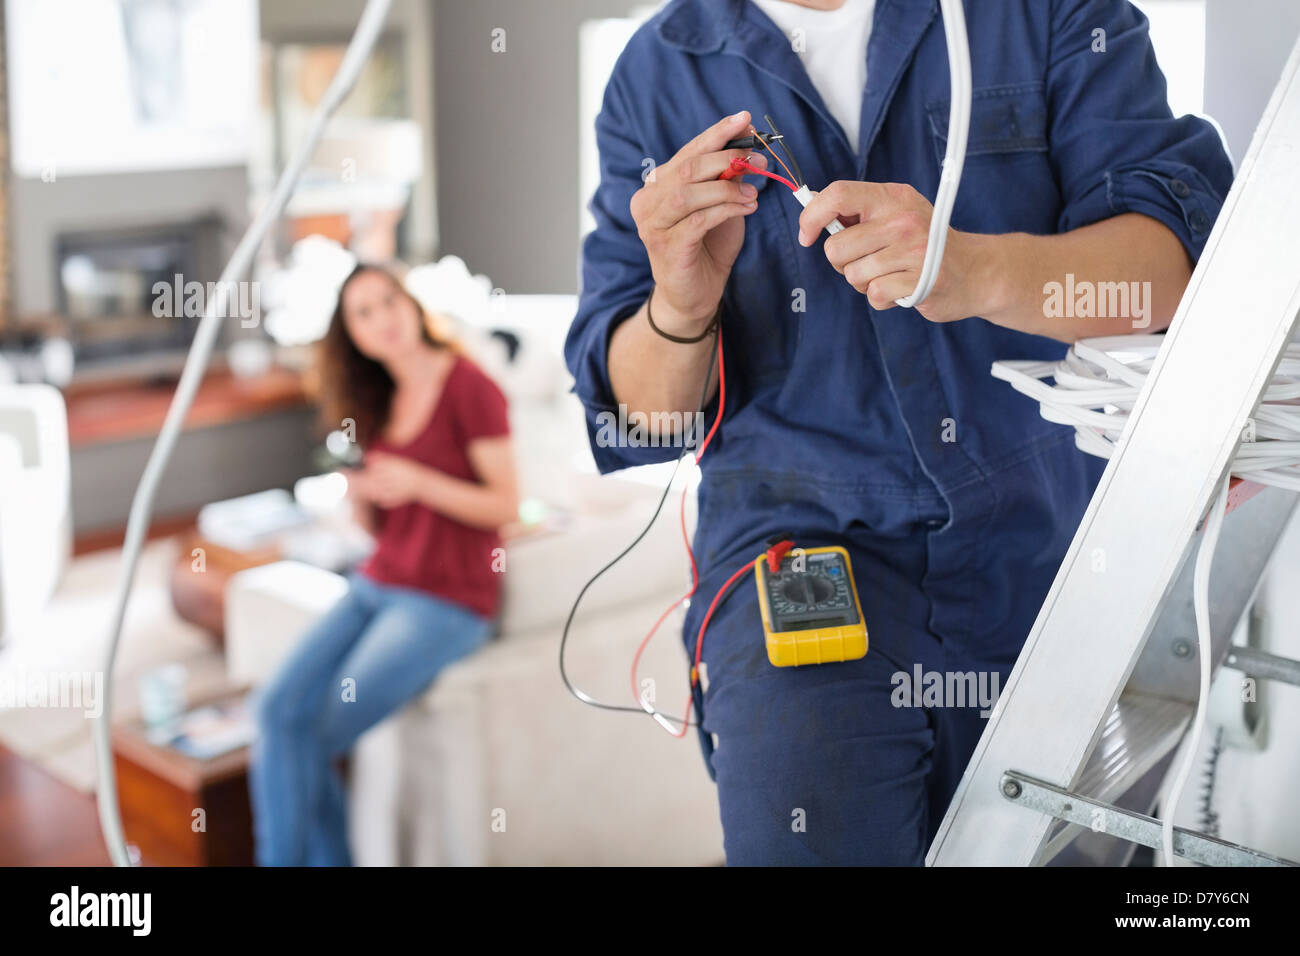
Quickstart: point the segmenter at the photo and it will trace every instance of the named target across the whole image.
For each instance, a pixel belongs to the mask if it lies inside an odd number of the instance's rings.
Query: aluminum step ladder
[[[1121,864],[1138,844],[1160,849],[1160,825],[1148,814],[1195,710],[1199,667],[1190,589],[1198,529],[1300,316],[1300,47],[1296,42],[1141,395],[927,855],[927,865],[1039,865],[1051,862]],[[1300,664],[1230,644],[1231,635],[1250,607],[1266,565],[1297,502],[1297,494],[1269,487],[1235,486],[1210,575],[1210,608],[1215,662],[1256,678],[1300,683]],[[1288,861],[1183,828],[1175,828],[1174,854],[1211,865],[1288,865]]]

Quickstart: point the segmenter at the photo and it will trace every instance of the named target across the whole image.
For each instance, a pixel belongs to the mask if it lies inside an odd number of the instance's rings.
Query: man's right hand
[[[764,156],[741,149],[724,149],[726,142],[744,135],[750,124],[750,114],[743,110],[703,131],[654,172],[632,198],[630,208],[655,278],[654,323],[666,332],[687,337],[699,334],[711,322],[744,238],[744,217],[756,210],[756,189],[739,178],[725,181],[717,180],[734,158],[745,157],[755,168],[766,169]]]

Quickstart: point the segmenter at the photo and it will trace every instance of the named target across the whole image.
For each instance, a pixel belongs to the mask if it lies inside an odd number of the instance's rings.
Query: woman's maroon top
[[[470,527],[416,502],[389,509],[374,507],[376,548],[358,569],[377,582],[419,589],[466,607],[486,617],[495,616],[499,605],[504,563],[499,558],[500,539],[497,532]],[[477,481],[466,451],[472,440],[509,434],[506,398],[497,386],[471,361],[457,355],[431,417],[421,434],[405,445],[396,445],[377,437],[367,448],[407,457],[459,479]]]

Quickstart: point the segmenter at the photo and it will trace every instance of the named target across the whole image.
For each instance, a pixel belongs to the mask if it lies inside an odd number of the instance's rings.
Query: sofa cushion
[[[505,587],[497,632],[506,638],[518,632],[560,629],[584,584],[639,534],[653,513],[662,489],[638,482],[569,473],[551,527],[507,542],[505,550]],[[226,597],[227,645],[232,679],[256,682],[267,677],[295,639],[346,590],[346,580],[339,575],[298,561],[282,561],[239,572],[231,578]],[[690,587],[690,567],[681,536],[677,507],[680,492],[674,489],[654,525],[638,545],[586,592],[578,612],[581,619],[619,609],[648,595],[683,594]],[[692,499],[688,495],[688,532]]]
[[[506,635],[527,629],[561,628],[577,595],[589,579],[637,537],[652,516],[662,489],[629,481],[570,474],[568,491],[575,497],[586,497],[581,511],[568,512],[561,527],[510,541],[506,548],[506,578],[499,631]],[[680,491],[674,489],[653,527],[633,550],[608,571],[585,594],[578,613],[589,615],[616,608],[647,595],[665,592],[683,593],[690,587],[690,566],[681,535],[677,506]]]
[[[558,677],[555,633],[532,632],[485,649],[449,667],[402,722],[405,825],[404,863],[425,865],[705,865],[724,861],[716,788],[708,776],[694,727],[681,738],[670,736],[648,716],[595,710],[570,697]],[[628,670],[643,631],[676,595],[663,593],[626,603],[618,612],[587,616],[576,625],[567,657],[569,678],[600,701],[634,705]],[[654,700],[667,713],[679,716],[689,695],[689,659],[680,641],[680,615],[673,615],[646,650],[638,668],[639,687],[655,689]]]
[[[231,578],[226,591],[226,628],[225,643],[228,673],[234,683],[257,685],[269,678],[304,632],[346,592],[347,582],[341,575],[297,561],[281,561],[236,572]]]

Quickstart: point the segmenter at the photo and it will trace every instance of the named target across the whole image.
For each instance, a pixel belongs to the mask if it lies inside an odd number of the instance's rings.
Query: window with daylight
[[[1175,116],[1203,113],[1204,107],[1205,45],[1206,0],[1132,0],[1150,21],[1150,32],[1158,63],[1167,80],[1169,104]]]

